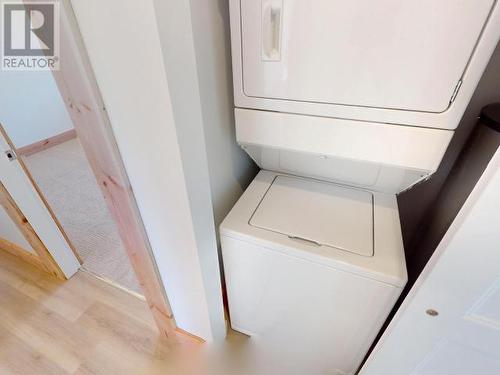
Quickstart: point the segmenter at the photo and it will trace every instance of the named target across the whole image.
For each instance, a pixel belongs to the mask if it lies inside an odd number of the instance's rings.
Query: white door
[[[499,149],[449,229],[386,332],[363,368],[360,374],[373,375],[403,375],[407,374],[430,375],[441,375],[500,374],[500,153]]]
[[[17,159],[10,142],[3,131],[0,131],[0,181],[4,186],[37,235],[61,270],[66,278],[70,277],[80,268],[80,264],[63,234],[54,220],[48,208],[43,201],[37,191],[33,183],[18,159]]]
[[[462,76],[495,0],[428,0],[412,1],[390,0],[234,0],[240,1],[241,11],[242,77],[244,95],[256,98],[268,98],[307,102],[431,112],[441,112],[447,109],[455,89]]]

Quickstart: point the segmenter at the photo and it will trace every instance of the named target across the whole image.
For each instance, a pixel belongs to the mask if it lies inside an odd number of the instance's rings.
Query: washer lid
[[[370,192],[312,180],[278,175],[274,180],[250,220],[249,225],[263,229],[280,233],[294,239],[315,243],[319,246],[327,246],[347,251],[364,256],[373,256],[373,196]]]

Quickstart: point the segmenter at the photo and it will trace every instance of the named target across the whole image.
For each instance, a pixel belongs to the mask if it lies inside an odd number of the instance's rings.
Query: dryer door
[[[390,0],[307,0],[240,0],[243,90],[248,97],[390,109],[400,109],[432,113],[445,111],[466,67],[495,0],[430,0],[412,1]]]

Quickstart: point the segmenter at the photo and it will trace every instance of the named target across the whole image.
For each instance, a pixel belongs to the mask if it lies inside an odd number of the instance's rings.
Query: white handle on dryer
[[[262,60],[267,61],[279,61],[281,58],[281,38],[282,18],[283,0],[262,0],[261,12],[262,34]]]

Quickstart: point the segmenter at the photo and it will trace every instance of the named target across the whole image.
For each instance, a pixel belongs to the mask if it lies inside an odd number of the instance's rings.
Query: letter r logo
[[[48,3],[36,3],[32,2],[20,3],[6,3],[3,4],[3,28],[4,56],[33,56],[54,55],[54,4]]]

